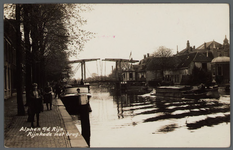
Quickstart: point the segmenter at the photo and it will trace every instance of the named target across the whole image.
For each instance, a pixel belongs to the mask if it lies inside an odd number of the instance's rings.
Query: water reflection
[[[157,100],[156,103],[156,107],[159,109],[154,113],[160,112],[164,113],[163,114],[153,117],[145,119],[144,122],[149,122],[162,120],[167,119],[178,119],[197,116],[206,115],[206,118],[202,120],[199,120],[195,122],[191,123],[187,123],[187,120],[186,122],[186,126],[191,130],[200,128],[204,126],[210,126],[219,124],[225,122],[230,122],[230,114],[224,114],[230,112],[230,105],[221,103],[217,101],[194,100],[182,100],[179,102],[174,103],[172,102],[166,103],[166,101],[162,100]],[[223,116],[217,116],[220,114],[217,114],[222,112]],[[209,117],[208,115],[213,115],[213,117]]]
[[[166,99],[156,98],[152,99],[148,98],[140,98],[136,95],[122,94],[116,94],[118,95],[113,95],[113,99],[117,106],[118,119],[122,119],[128,116],[132,116],[136,117],[137,116],[144,115],[144,119],[142,117],[142,123],[153,122],[163,120],[182,119],[186,119],[185,124],[187,129],[191,130],[198,129],[204,126],[211,126],[226,122],[226,123],[230,122],[230,108],[230,104],[221,103],[221,100],[211,99]],[[174,131],[175,128],[179,127],[175,124],[166,125],[161,127],[158,131],[161,132],[169,132]],[[195,122],[190,122],[191,118],[195,118],[193,117],[199,118]],[[155,115],[151,117],[146,116],[145,115]],[[137,123],[132,124],[137,126]],[[199,116],[205,116],[200,118],[199,117]]]
[[[174,100],[170,99],[159,99],[155,97],[146,96],[144,97],[140,97],[136,94],[118,93],[113,94],[107,89],[91,87],[92,98],[91,98],[90,103],[93,111],[90,113],[91,131],[92,132],[91,139],[91,147],[99,147],[129,146],[139,146],[143,147],[148,146],[155,146],[162,145],[163,140],[170,138],[169,142],[175,145],[181,141],[186,140],[186,142],[199,141],[193,136],[195,131],[199,131],[196,136],[204,137],[210,141],[218,141],[217,137],[213,136],[212,130],[208,130],[205,126],[211,127],[225,131],[228,130],[230,119],[230,95],[221,96],[220,100],[212,99],[202,99],[198,100],[186,99],[178,99]],[[178,138],[180,134],[190,139],[184,139]],[[171,139],[172,136],[177,136],[177,139]],[[223,134],[223,132],[219,133],[216,130],[216,134]],[[154,143],[150,141],[159,141]],[[145,136],[148,140],[145,140]],[[163,146],[167,146],[167,144]]]
[[[124,114],[122,113],[124,113],[123,106],[124,108],[124,103],[123,103],[125,99],[123,98],[125,97],[123,97],[119,95],[120,96],[116,95],[118,96],[114,96],[113,99],[115,102],[116,100],[117,107],[118,119],[123,118],[124,118]]]

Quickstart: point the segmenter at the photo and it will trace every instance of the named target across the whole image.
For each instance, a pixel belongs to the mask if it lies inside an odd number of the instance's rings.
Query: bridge
[[[79,65],[75,68],[74,72],[76,72],[80,67],[81,64],[81,79],[86,80],[86,62],[92,61],[96,61],[101,59],[100,58],[96,58],[94,59],[83,59],[77,60],[69,61],[69,63],[79,63]]]
[[[107,80],[105,79],[97,81],[89,81],[92,82],[119,82],[120,80],[119,72],[120,74],[122,70],[122,65],[124,68],[128,68],[129,67],[129,63],[134,63],[139,62],[138,60],[128,59],[112,58],[106,58],[101,60],[102,61],[111,61],[116,62],[116,67],[115,65],[116,71],[116,75],[115,73],[116,78],[114,79],[107,79]],[[91,59],[82,59],[69,61],[69,63],[79,63],[79,64],[74,70],[75,73],[80,67],[81,65],[81,80],[82,78],[84,82],[86,79],[86,62],[92,61],[96,61],[101,59],[99,58],[93,58]]]

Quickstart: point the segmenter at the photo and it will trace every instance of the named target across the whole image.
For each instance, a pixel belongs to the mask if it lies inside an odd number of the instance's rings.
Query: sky
[[[186,48],[187,39],[189,40],[190,46],[198,47],[205,42],[213,41],[214,40],[222,44],[226,36],[230,42],[230,30],[229,26],[230,22],[229,9],[229,4],[156,4],[91,4],[93,10],[81,13],[80,15],[87,20],[87,24],[80,28],[96,33],[96,36],[85,44],[84,51],[80,52],[76,57],[70,58],[71,60],[95,58],[105,59],[106,58],[117,58],[128,59],[131,52],[133,60],[139,60],[143,59],[144,55],[148,53],[150,54],[156,51],[161,45],[171,49],[174,54]],[[115,67],[115,62],[94,61],[92,62],[87,62],[86,67],[87,77],[91,77],[92,73],[96,73],[99,75],[107,75],[111,73],[112,67]],[[74,78],[81,78],[80,68],[75,75]],[[74,68],[79,64],[74,64]]]

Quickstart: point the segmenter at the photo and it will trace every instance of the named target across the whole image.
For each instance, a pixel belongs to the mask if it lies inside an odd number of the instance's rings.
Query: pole
[[[86,65],[84,60],[83,64],[84,62],[84,80],[86,80]]]
[[[118,61],[116,61],[116,73],[115,74],[117,82],[118,80]]]
[[[81,62],[81,79],[83,79],[83,62]]]

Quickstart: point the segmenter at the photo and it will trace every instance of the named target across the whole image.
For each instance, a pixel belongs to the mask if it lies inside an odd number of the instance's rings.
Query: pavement
[[[17,116],[17,100],[16,95],[4,101],[4,144],[5,148],[84,148],[88,147],[86,142],[75,125],[70,115],[69,115],[60,99],[53,99],[53,105],[52,110],[47,110],[44,103],[44,111],[40,113],[40,127],[31,128],[31,123],[27,121],[27,106],[25,106],[25,110],[26,114],[25,116]],[[23,96],[25,104],[25,93]],[[36,122],[33,123],[36,125]]]

